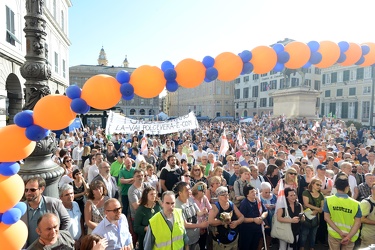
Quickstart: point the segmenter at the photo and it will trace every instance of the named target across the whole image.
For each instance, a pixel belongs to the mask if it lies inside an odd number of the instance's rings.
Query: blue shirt
[[[72,204],[72,209],[70,209],[66,208],[70,217],[71,218],[70,223],[69,231],[74,240],[79,240],[82,234],[81,225],[81,217],[82,215],[79,206],[77,202],[73,201]]]
[[[111,223],[107,218],[107,217],[103,219],[93,231],[92,234],[95,234],[107,239],[108,241],[108,245],[107,250],[119,250],[125,246],[128,246],[132,244],[132,237],[129,231],[129,227],[128,222],[124,214],[121,214],[120,218],[118,222],[118,226],[114,224]]]
[[[35,209],[31,208],[29,205],[27,205],[28,209],[27,211],[28,215],[28,237],[27,244],[28,246],[32,244],[35,240],[39,238],[39,236],[36,231],[35,229],[37,228],[37,221],[43,214],[47,213],[47,211],[45,203],[43,196],[42,196],[38,207]]]

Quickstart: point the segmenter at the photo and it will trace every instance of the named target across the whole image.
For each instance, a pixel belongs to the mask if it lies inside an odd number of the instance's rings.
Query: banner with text
[[[110,111],[107,121],[106,128],[106,134],[112,134],[115,132],[120,133],[131,134],[135,131],[139,131],[143,130],[145,134],[167,134],[186,130],[199,128],[198,122],[193,112],[191,112],[184,116],[179,117],[175,119],[166,121],[148,121],[131,119],[119,114]]]

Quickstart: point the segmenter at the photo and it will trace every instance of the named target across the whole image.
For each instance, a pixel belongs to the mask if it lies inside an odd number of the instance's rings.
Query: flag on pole
[[[221,143],[219,151],[220,155],[224,156],[225,157],[227,150],[228,152],[229,146],[225,131],[224,129],[222,136],[221,137]]]
[[[240,127],[238,130],[237,137],[237,141],[240,148],[248,149],[246,148],[248,148],[246,142],[243,138],[242,133]]]
[[[144,135],[141,141],[141,153],[144,154],[147,152],[148,148],[147,145],[148,147],[147,137]]]
[[[318,121],[317,120],[312,129],[314,132],[317,132],[318,127],[320,127],[320,125]]]
[[[284,181],[281,179],[279,182],[279,188],[277,198],[275,210],[276,211],[280,208],[286,208],[286,199],[284,191]]]
[[[224,127],[224,124],[222,120],[221,125],[221,129],[225,128]]]
[[[256,146],[258,150],[261,149],[261,142],[260,137],[258,134],[256,141]]]

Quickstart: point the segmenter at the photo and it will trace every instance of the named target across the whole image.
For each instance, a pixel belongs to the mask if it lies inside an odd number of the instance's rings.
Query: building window
[[[64,13],[63,9],[61,12],[61,28],[64,33],[66,31],[64,30],[65,28]]]
[[[311,80],[309,79],[305,79],[305,81],[304,85],[307,86],[311,87]]]
[[[331,82],[331,74],[324,74],[325,78],[325,84],[330,84]]]
[[[319,80],[315,80],[314,83],[314,89],[316,90],[320,90],[320,81]]]
[[[267,73],[263,74],[261,74],[261,77],[265,77],[269,74]]]
[[[243,78],[244,82],[248,82],[249,80],[249,76],[244,76]]]
[[[253,105],[254,103],[253,108],[257,108],[257,101],[256,101],[253,103]]]
[[[235,89],[235,99],[240,99],[240,89]]]
[[[267,105],[267,98],[260,98],[260,107],[266,107]]]
[[[6,7],[6,41],[11,44],[14,45],[15,45],[15,41],[16,42],[20,43],[20,41],[16,38],[15,33],[14,12],[7,6]]]
[[[240,78],[238,78],[234,80],[235,85],[236,84],[240,83]]]
[[[365,101],[363,102],[362,103],[362,119],[366,119],[365,120],[369,119],[370,115],[369,117],[370,109],[370,103],[369,101]]]
[[[357,68],[356,74],[356,78],[357,80],[361,80],[364,79],[364,68]]]
[[[57,12],[56,0],[53,0],[53,15],[56,20]]]
[[[344,83],[345,81],[349,81],[350,77],[350,70],[345,70],[343,73],[343,79]]]
[[[285,79],[283,78],[280,79],[279,89],[283,89],[286,88]]]
[[[331,72],[331,83],[336,83],[337,81],[337,72],[333,72],[332,74]]]
[[[356,95],[356,89],[354,86],[353,88],[349,88],[349,96],[353,96]]]
[[[230,90],[229,86],[225,86],[225,95],[230,95]]]
[[[271,70],[270,73],[270,75],[273,75],[278,73],[278,72]]]
[[[236,103],[236,109],[239,109],[239,103]]]
[[[319,108],[320,106],[320,99],[318,96],[316,103],[316,108]]]
[[[269,88],[268,83],[266,82],[261,82],[261,92],[267,91]]]
[[[140,115],[145,115],[145,110],[143,109],[140,110]]]
[[[338,96],[343,96],[343,89],[337,89],[337,90],[336,96],[340,97]]]
[[[66,75],[66,69],[65,60],[62,60],[62,64],[63,76],[65,79]]]
[[[249,98],[249,88],[247,87],[243,89],[243,98]]]
[[[271,80],[270,83],[270,89],[277,89],[277,80]]]
[[[320,76],[321,72],[321,69],[317,68],[315,68],[315,74],[319,74]]]
[[[371,66],[369,67],[364,68],[364,79],[368,79],[371,78],[371,73],[372,67]]]
[[[149,110],[149,115],[155,115],[155,111],[152,109]]]
[[[357,73],[356,69],[352,69],[354,70],[350,70],[350,79],[351,81],[356,80],[356,71]]]
[[[130,111],[130,115],[135,115],[136,112],[135,109],[131,109]]]
[[[252,91],[252,97],[258,97],[259,95],[258,91],[259,93],[259,86],[253,86]]]
[[[56,51],[54,55],[55,55],[55,73],[58,73],[58,55]]]
[[[154,105],[154,98],[150,98],[152,99],[149,99],[149,103],[150,105]]]
[[[291,78],[291,87],[294,87],[299,86],[299,78]]]
[[[273,97],[270,97],[269,100],[269,107],[273,107]]]
[[[363,87],[363,94],[370,94],[371,92],[371,87],[369,86],[365,86],[367,87]]]
[[[331,95],[330,91],[331,92],[330,90],[326,90],[325,93],[325,97],[330,97],[330,93]]]
[[[247,106],[247,103],[244,103],[244,107],[246,110]]]
[[[253,80],[258,80],[259,78],[259,74],[253,74]]]
[[[216,85],[216,93],[217,95],[221,95],[221,87],[218,83],[218,85]]]

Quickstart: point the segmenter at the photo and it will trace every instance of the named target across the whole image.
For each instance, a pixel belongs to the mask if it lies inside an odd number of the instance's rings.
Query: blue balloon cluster
[[[320,47],[320,46],[319,42],[315,41],[311,41],[307,43],[307,44],[310,50],[310,56],[309,61],[301,68],[308,68],[313,64],[317,64],[321,62],[322,58],[322,54],[319,52],[318,51]]]
[[[238,54],[241,59],[243,63],[242,72],[241,70],[241,75],[248,74],[252,72],[254,67],[253,68],[253,64],[249,62],[252,58],[252,52],[247,50],[245,50]]]
[[[209,56],[205,56],[202,61],[202,63],[205,67],[206,68],[205,77],[204,81],[206,82],[210,82],[216,80],[218,76],[218,70],[214,67],[215,61],[215,60],[213,57]]]
[[[175,69],[174,70],[174,65],[169,61],[164,61],[161,66],[161,69],[164,73],[164,77],[166,80],[166,87],[167,91],[171,92],[175,92],[178,88],[179,86],[176,80],[177,76],[177,73]]]
[[[285,67],[284,64],[289,61],[290,57],[289,53],[285,51],[284,45],[280,43],[278,43],[272,46],[273,50],[276,52],[277,56],[277,60],[276,64],[273,69],[273,71],[278,72],[279,72],[283,71]]]
[[[20,165],[16,162],[2,162],[4,163],[0,163],[0,174],[4,176],[11,176],[17,174],[20,168]]]
[[[71,108],[75,113],[84,114],[90,111],[90,107],[84,99],[80,98],[81,96],[81,92],[82,92],[81,88],[76,85],[70,85],[66,90],[66,94],[72,101],[70,105]]]
[[[22,216],[26,211],[27,207],[25,203],[24,202],[20,202],[17,204],[12,208],[6,211],[5,213],[1,214],[0,215],[0,221],[5,224],[10,225],[11,225],[19,221]]]
[[[124,100],[132,100],[134,97],[134,87],[129,83],[130,79],[130,73],[125,70],[120,70],[116,75],[116,80],[121,84],[120,89],[120,91]]]
[[[350,47],[349,43],[345,41],[342,41],[338,43],[338,45],[340,49],[340,56],[338,60],[337,59],[337,63],[341,63],[345,61],[346,60],[346,56],[345,53],[349,48]]]
[[[26,137],[30,140],[34,141],[38,141],[48,136],[49,132],[50,131],[39,126],[34,124],[33,115],[33,111],[29,110],[25,110],[16,114],[14,118],[14,121],[17,126],[24,128],[26,128],[25,133]]]

